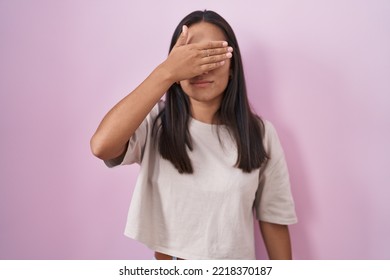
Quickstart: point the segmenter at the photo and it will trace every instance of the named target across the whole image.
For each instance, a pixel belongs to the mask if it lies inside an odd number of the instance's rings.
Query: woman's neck
[[[216,113],[219,109],[220,105],[220,103],[207,103],[191,100],[191,114],[193,118],[201,122],[211,124],[215,124],[216,122]]]

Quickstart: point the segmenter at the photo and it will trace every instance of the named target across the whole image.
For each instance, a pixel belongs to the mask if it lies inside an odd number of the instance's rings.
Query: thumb
[[[188,34],[188,27],[185,25],[183,25],[181,34],[180,35],[177,41],[175,46],[178,47],[176,46],[181,46],[186,45]]]

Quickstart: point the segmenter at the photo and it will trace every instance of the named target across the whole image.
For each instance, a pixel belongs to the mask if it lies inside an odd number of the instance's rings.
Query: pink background
[[[110,170],[90,153],[89,140],[104,114],[120,99],[140,83],[156,65],[166,57],[171,36],[178,22],[191,11],[205,8],[217,11],[231,23],[240,42],[252,105],[258,113],[275,124],[284,147],[291,174],[292,187],[300,222],[290,228],[295,259],[390,259],[390,151],[390,2],[385,0],[277,1],[102,1],[1,0],[0,5],[0,132],[0,259],[150,259],[153,252],[138,243],[123,236],[123,232],[127,211],[138,169],[134,166]],[[256,244],[259,258],[266,258],[259,235]]]

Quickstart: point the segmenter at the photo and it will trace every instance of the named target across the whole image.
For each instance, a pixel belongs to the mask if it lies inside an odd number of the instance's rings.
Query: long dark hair
[[[205,11],[195,11],[186,16],[178,25],[173,34],[169,51],[170,52],[174,46],[182,30],[182,26],[186,25],[189,27],[195,23],[206,22],[216,25],[222,30],[227,40],[229,46],[233,47],[233,56],[231,59],[231,77],[224,93],[220,108],[216,113],[216,118],[219,124],[225,125],[235,140],[238,152],[236,164],[235,166],[248,173],[255,169],[259,168],[268,157],[263,145],[264,124],[260,118],[251,111],[247,97],[247,93],[241,57],[238,44],[234,33],[232,29],[225,19],[218,14],[212,11],[207,10]],[[180,85],[175,83],[167,90],[165,107],[160,113],[155,123],[160,119],[158,143],[158,148],[162,157],[170,161],[180,173],[187,173],[192,174],[194,170],[188,153],[187,148],[192,151],[192,141],[188,126],[190,118],[190,102],[188,96],[185,94]]]

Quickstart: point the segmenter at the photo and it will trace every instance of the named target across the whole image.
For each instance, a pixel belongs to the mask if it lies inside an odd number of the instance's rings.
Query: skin
[[[266,249],[270,260],[291,260],[292,258],[291,242],[289,233],[288,226],[259,221],[259,225]]]
[[[202,22],[193,25],[189,28],[183,26],[183,31],[174,47],[166,60],[155,68],[151,74],[133,91],[116,104],[105,116],[99,125],[90,142],[92,153],[97,157],[103,160],[109,160],[119,157],[125,152],[128,141],[144,119],[173,83],[179,82],[182,88],[189,98],[191,103],[191,113],[193,118],[206,123],[213,123],[215,113],[220,107],[224,92],[228,84],[230,72],[230,61],[233,49],[227,45],[225,36],[219,28],[209,23]],[[287,226],[268,223],[260,221],[259,225],[267,250],[270,259],[291,259],[291,247],[289,234]],[[172,259],[172,257],[159,252],[155,252],[156,259]]]

